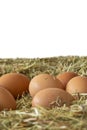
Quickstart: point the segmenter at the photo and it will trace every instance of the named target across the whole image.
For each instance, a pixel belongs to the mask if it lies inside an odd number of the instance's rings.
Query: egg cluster
[[[40,106],[47,108],[50,108],[57,105],[58,106],[62,106],[63,104],[70,105],[75,98],[74,97],[72,94],[77,93],[87,93],[87,77],[78,75],[74,72],[65,72],[56,76],[56,77],[49,74],[44,73],[40,74],[37,75],[30,80],[26,75],[19,73],[12,73],[4,74],[4,75],[0,77],[0,110],[5,110],[3,109],[10,110],[10,109],[15,110],[16,108],[16,98],[22,96],[23,92],[29,92],[32,98],[32,105],[33,107]]]
[[[29,85],[29,90],[30,94],[32,97],[32,106],[36,107],[37,106],[41,106],[47,108],[54,106],[62,106],[63,104],[70,105],[75,98],[73,95],[73,94],[78,93],[87,93],[87,77],[83,76],[79,76],[77,73],[73,72],[65,72],[60,74],[59,74],[55,77],[51,75],[47,74],[40,74],[34,77],[31,81]]]

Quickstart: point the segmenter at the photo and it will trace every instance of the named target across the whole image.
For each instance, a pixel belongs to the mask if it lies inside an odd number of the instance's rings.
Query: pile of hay
[[[13,111],[12,110],[8,111],[4,111],[6,110],[0,112],[0,130],[71,130],[69,129],[78,130],[87,130],[87,96],[83,96],[77,95],[78,99],[79,100],[74,101],[72,105],[69,107],[64,106],[60,108],[56,107],[52,109],[47,110],[43,108],[40,107],[36,108],[32,108],[31,105],[31,100],[32,100],[29,94],[24,94],[21,99],[18,99],[16,100],[17,104],[17,109]],[[27,58],[21,59],[20,58],[14,59],[0,59],[0,76],[7,73],[12,72],[22,73],[31,78],[40,73],[44,73],[42,72],[48,73],[54,75],[56,75],[62,72],[69,71],[73,71],[81,75],[83,75],[87,76],[87,57],[71,56],[63,57],[61,56],[59,57],[46,58],[40,59],[41,58],[29,59],[25,59]]]

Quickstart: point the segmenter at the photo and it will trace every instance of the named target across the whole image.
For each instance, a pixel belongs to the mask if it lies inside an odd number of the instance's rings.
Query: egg
[[[66,85],[69,81],[71,79],[76,76],[78,76],[78,74],[74,72],[64,72],[58,75],[57,76],[58,79],[63,83],[64,87],[64,89],[66,89]]]
[[[11,93],[0,85],[0,111],[3,110],[11,110],[9,109],[15,110],[16,108],[16,102],[14,98]]]
[[[0,77],[0,85],[1,85],[5,88],[16,98],[19,96],[19,97],[24,93],[22,92],[28,91],[29,82],[30,82],[29,78],[26,76],[22,74],[18,73],[7,73],[9,74],[4,74],[4,75]]]
[[[61,89],[57,88],[49,88],[41,90],[37,93],[36,94],[33,98],[32,102],[32,106],[35,107],[40,106],[46,108],[51,108],[56,106],[60,106],[59,107],[63,105],[64,104],[68,105],[67,106],[71,104],[71,103],[74,99],[72,95],[71,95],[67,92]]]
[[[56,78],[53,76],[49,74],[47,74],[43,73],[45,74],[40,74],[31,79],[31,81],[29,85],[29,90],[30,94],[32,97],[39,91],[46,88],[59,88],[63,89],[63,84],[60,82],[62,81],[60,81]]]
[[[83,76],[79,76],[72,78],[68,83],[66,87],[66,91],[72,94],[77,93],[87,93],[87,77]]]

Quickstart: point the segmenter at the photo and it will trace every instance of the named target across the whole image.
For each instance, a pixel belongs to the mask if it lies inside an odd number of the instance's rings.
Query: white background
[[[87,0],[0,0],[0,58],[7,58],[26,57],[30,58],[35,57],[41,57],[58,56],[63,55],[61,56],[70,55],[77,55],[81,56],[83,55],[87,56],[87,4]]]

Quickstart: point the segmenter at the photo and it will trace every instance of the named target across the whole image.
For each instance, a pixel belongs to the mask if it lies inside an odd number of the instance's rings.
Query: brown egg
[[[16,98],[18,97],[16,96],[20,96],[24,93],[22,92],[28,91],[28,88],[30,80],[29,81],[28,77],[22,74],[14,73],[10,73],[6,74],[0,77],[0,85],[1,85],[5,88],[10,92],[11,92],[12,95]]]
[[[87,77],[82,76],[79,76],[72,78],[68,83],[66,87],[66,91],[72,94],[75,93],[87,93]]]
[[[64,87],[64,89],[66,89],[66,85],[69,81],[71,79],[76,76],[77,76],[79,75],[74,72],[64,72],[58,75],[57,76],[58,79],[63,83]]]
[[[36,76],[31,80],[31,81],[29,85],[29,90],[32,97],[39,91],[46,88],[59,88],[63,89],[63,84],[56,78],[49,74],[40,74]]]
[[[74,99],[72,95],[71,95],[67,92],[61,89],[57,88],[49,88],[41,90],[33,97],[32,103],[33,108],[34,107],[39,106],[47,108],[51,107],[50,108],[54,106],[62,106],[63,104],[70,105],[71,103]]]
[[[0,87],[0,111],[3,110],[8,110],[12,109],[15,110],[16,108],[16,102],[14,98],[10,92],[1,86]]]

